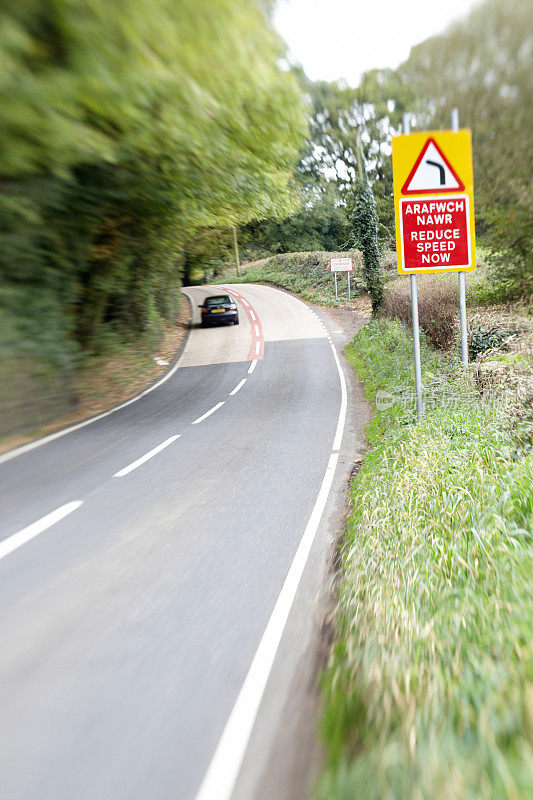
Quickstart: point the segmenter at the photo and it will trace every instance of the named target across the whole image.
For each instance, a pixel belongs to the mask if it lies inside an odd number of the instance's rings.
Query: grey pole
[[[416,405],[417,419],[420,420],[423,414],[423,402],[422,393],[421,370],[420,343],[419,332],[417,285],[417,277],[415,273],[410,276],[411,300],[412,322],[415,371]],[[410,122],[408,113],[403,113],[403,134],[407,136],[410,132]]]
[[[461,354],[462,363],[464,367],[468,367],[468,336],[467,327],[466,306],[465,273],[459,270],[458,275],[459,298],[460,316]],[[459,113],[457,108],[453,108],[451,112],[451,123],[452,131],[457,132],[459,129]]]
[[[236,227],[234,225],[233,229],[233,233],[235,253],[236,267],[237,275],[240,275],[239,269],[240,265],[238,246],[237,235]]]
[[[419,336],[418,304],[417,293],[417,279],[416,275],[410,275],[411,289],[412,324],[413,332],[413,341],[414,351],[415,373],[416,401],[416,406],[417,418],[420,420],[423,414],[423,401],[422,394],[421,371],[420,341]]]
[[[348,297],[349,301],[351,299],[350,282],[350,271],[347,272],[348,278]]]
[[[335,288],[335,295],[336,299],[338,299],[337,284],[337,272],[335,271],[334,270]]]

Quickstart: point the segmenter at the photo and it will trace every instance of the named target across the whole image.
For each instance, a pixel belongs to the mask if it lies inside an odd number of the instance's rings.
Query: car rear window
[[[222,304],[226,303],[230,304],[232,302],[229,296],[225,295],[215,296],[209,297],[205,299],[205,305],[210,306]]]

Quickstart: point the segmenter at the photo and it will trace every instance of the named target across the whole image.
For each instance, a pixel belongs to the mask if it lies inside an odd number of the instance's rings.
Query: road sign
[[[402,188],[402,194],[408,195],[439,192],[464,191],[464,185],[434,139],[430,137],[426,142],[407,179]]]
[[[399,274],[451,271],[472,271],[475,266],[474,199],[470,130],[414,133],[393,138],[393,171],[398,269]]]
[[[353,266],[352,259],[348,257],[343,257],[339,258],[330,258],[330,269],[332,272],[345,271],[353,271]]]

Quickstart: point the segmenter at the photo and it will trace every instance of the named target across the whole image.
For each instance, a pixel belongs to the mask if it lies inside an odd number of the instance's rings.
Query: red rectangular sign
[[[469,199],[468,194],[447,195],[438,195],[412,199],[400,199],[400,228],[402,240],[402,260],[404,269],[435,271],[457,267],[471,267],[470,226]]]

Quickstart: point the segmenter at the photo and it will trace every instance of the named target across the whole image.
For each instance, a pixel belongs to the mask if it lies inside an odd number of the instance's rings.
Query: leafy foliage
[[[249,224],[242,232],[240,238],[244,256],[248,258],[277,253],[285,253],[307,251],[336,251],[344,248],[349,237],[349,226],[345,207],[339,203],[331,186],[327,186],[324,190],[305,200],[297,212],[281,221],[271,219]]]
[[[533,5],[527,0],[487,0],[474,8],[467,18],[452,25],[443,34],[431,38],[414,48],[408,60],[398,69],[399,78],[413,89],[415,123],[422,129],[429,127],[448,127],[451,109],[458,106],[461,124],[472,129],[478,230],[492,249],[490,261],[495,267],[492,278],[501,284],[503,297],[530,296],[533,291],[533,271],[531,261],[533,234],[531,179],[533,168],[533,149],[531,139],[531,99],[533,92],[533,53],[531,43],[531,31],[533,27]]]
[[[303,108],[293,76],[277,67],[282,48],[260,3],[250,0],[136,0],[125,4],[55,0],[45,4],[5,1],[0,35],[2,56],[0,139],[0,210],[2,217],[0,284],[3,316],[8,317],[0,345],[5,350],[27,349],[52,356],[58,362],[70,359],[79,347],[96,350],[105,331],[145,337],[148,344],[160,338],[163,322],[174,317],[187,248],[199,230],[224,227],[261,217],[283,215],[296,206],[292,174],[305,128]]]
[[[353,244],[361,249],[363,260],[363,272],[366,288],[371,299],[373,315],[377,313],[383,302],[383,281],[380,268],[380,257],[377,238],[377,218],[374,197],[366,175],[358,181],[356,199],[352,215]]]

